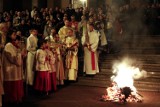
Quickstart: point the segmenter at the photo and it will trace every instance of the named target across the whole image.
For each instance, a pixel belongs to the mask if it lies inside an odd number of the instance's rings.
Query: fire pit
[[[146,76],[146,71],[142,70],[141,70],[137,67],[133,66],[133,64],[134,62],[130,59],[127,58],[123,60],[115,63],[113,67],[113,74],[115,74],[111,77],[112,81],[111,86],[106,89],[106,93],[101,97],[101,101],[107,101],[123,103],[130,102],[142,102],[143,100],[143,96],[139,94],[133,84],[134,84],[134,79],[138,79]]]

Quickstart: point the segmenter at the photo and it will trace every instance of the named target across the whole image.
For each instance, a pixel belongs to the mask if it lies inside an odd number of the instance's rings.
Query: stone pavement
[[[16,105],[16,107],[119,107],[141,107],[160,107],[160,93],[156,92],[139,92],[142,96],[143,94],[144,101],[141,103],[131,103],[121,104],[110,102],[106,102],[100,101],[101,96],[105,93],[105,88],[93,87],[85,86],[81,86],[69,85],[60,89],[56,92],[47,96],[39,96],[31,94],[25,97],[25,98],[22,104]],[[13,107],[13,105],[11,106]]]

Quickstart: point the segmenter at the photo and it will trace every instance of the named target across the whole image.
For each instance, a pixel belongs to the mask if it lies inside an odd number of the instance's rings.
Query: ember
[[[136,92],[133,91],[133,89],[132,91],[130,87],[119,88],[117,84],[114,82],[111,84],[114,86],[109,87],[106,89],[107,93],[106,94],[102,96],[101,100],[104,101],[119,102],[119,103],[132,102],[142,102],[143,100],[141,95]]]
[[[134,79],[138,79],[146,76],[146,71],[142,70],[141,71],[138,67],[134,67],[133,65],[133,61],[129,59],[125,59],[121,62],[115,63],[113,67],[113,72],[115,75],[111,77],[112,81],[113,81],[111,87],[108,87],[106,90],[106,94],[102,96],[101,100],[104,101],[109,101],[122,103],[129,102],[143,102],[142,95],[138,94],[137,90],[136,89],[133,84],[134,84],[133,78]]]
[[[108,92],[104,95],[103,94],[101,100],[104,101],[119,102],[119,103],[132,102],[142,102],[143,100],[141,95],[136,92],[133,91],[133,89],[132,91],[130,87],[119,88],[117,84],[114,82],[111,84],[114,86],[109,87],[105,90]]]

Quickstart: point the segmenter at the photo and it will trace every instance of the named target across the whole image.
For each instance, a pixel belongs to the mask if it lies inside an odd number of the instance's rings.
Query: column
[[[70,0],[61,0],[61,6],[59,7],[64,8],[69,7],[70,3]]]
[[[55,6],[55,0],[47,0],[47,7],[50,8],[54,8]]]
[[[33,6],[32,5],[32,0],[23,0],[22,4],[23,10],[28,9],[28,10],[32,10]]]
[[[92,8],[96,8],[97,6],[97,0],[87,0],[87,7]]]
[[[3,12],[3,0],[0,0],[0,12]]]
[[[34,6],[38,7],[38,0],[32,0],[32,9]]]
[[[106,0],[106,4],[109,5],[113,4],[112,3],[112,0]]]
[[[58,6],[59,8],[61,5],[61,0],[47,0],[47,7],[50,8],[54,8]]]

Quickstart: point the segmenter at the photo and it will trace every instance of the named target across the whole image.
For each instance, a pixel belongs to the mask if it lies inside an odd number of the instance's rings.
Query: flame
[[[135,64],[134,60],[127,58],[123,59],[122,61],[118,62],[116,62],[113,66],[113,72],[115,74],[111,77],[112,81],[116,82],[119,88],[128,87],[129,87],[133,90],[132,91],[136,92],[136,88],[134,86],[134,79],[138,79],[144,77],[146,75],[146,71],[142,70],[141,71],[138,67],[132,66]]]
[[[129,102],[142,102],[143,100],[141,95],[139,94],[134,86],[134,79],[138,79],[146,76],[146,71],[142,70],[141,70],[137,67],[136,67],[138,63],[134,60],[127,57],[128,58],[125,58],[121,61],[114,63],[113,67],[113,71],[114,75],[111,78],[113,82],[112,81],[112,86],[107,88],[106,91],[107,92],[106,94],[102,96],[101,100],[104,101],[109,101],[122,103]]]

